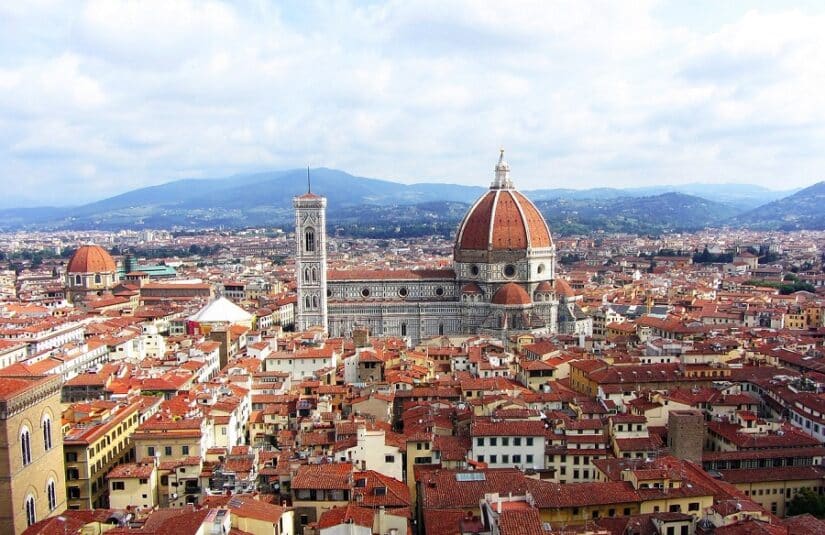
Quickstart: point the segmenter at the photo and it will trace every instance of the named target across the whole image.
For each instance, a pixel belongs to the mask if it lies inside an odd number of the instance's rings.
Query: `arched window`
[[[101,275],[99,274],[95,274],[95,279],[94,279],[96,284],[100,284],[102,282]]]
[[[438,332],[439,335],[444,335],[444,327],[443,323],[439,323]]]
[[[313,282],[317,282],[317,269],[314,267],[313,266],[311,273],[311,281]]]
[[[304,239],[304,246],[305,252],[315,252],[315,233],[313,228],[309,228],[305,230]]]
[[[310,309],[311,307],[311,303],[310,296],[306,296],[305,299],[305,308]]]
[[[75,285],[80,285],[82,281],[81,276],[79,275],[75,275]]]
[[[52,447],[52,437],[51,420],[48,415],[44,417],[42,424],[43,430],[43,434],[45,450],[49,451]]]
[[[312,299],[313,308],[317,309],[319,305],[318,304],[318,298],[317,296],[313,296]]]
[[[56,496],[55,483],[53,479],[49,479],[47,484],[46,491],[48,502],[49,511],[53,510],[57,507]]]
[[[304,282],[309,282],[310,278],[310,272],[308,267],[304,269]]]
[[[25,505],[27,520],[27,525],[30,526],[36,522],[35,501],[34,497],[32,495],[28,495],[25,500]]]
[[[31,449],[31,440],[30,433],[28,428],[24,427],[22,431],[20,436],[21,450],[23,466],[30,464],[32,460]]]
[[[407,334],[407,324],[403,322],[401,324],[401,336],[406,336]]]

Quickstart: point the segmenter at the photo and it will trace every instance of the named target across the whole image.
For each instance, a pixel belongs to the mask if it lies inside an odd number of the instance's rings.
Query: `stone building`
[[[43,519],[60,514],[66,507],[65,481],[63,463],[63,443],[61,431],[60,378],[56,376],[5,376],[0,379],[0,533],[20,534],[29,526]]]
[[[403,336],[415,342],[427,337],[456,334],[482,334],[503,338],[518,332],[548,333],[557,331],[558,300],[554,283],[556,250],[548,226],[538,209],[515,188],[502,150],[490,189],[477,200],[466,214],[457,231],[452,269],[394,270],[365,269],[357,270],[328,270],[326,263],[325,198],[311,192],[295,198],[297,247],[296,266],[298,285],[297,327],[301,330],[320,325],[332,336],[348,336],[358,327],[367,327],[374,336]]]
[[[84,300],[88,296],[98,296],[111,290],[118,283],[117,267],[115,261],[107,251],[98,245],[82,245],[74,254],[67,265],[66,274],[66,280],[67,298],[70,303]]]

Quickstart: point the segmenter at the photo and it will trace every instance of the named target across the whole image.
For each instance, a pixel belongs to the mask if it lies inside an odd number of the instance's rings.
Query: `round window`
[[[368,297],[370,294],[370,290],[367,288],[363,288],[361,291],[361,295],[364,297]]]
[[[438,287],[437,289],[436,287],[435,294],[438,296],[443,296],[444,294],[444,290],[442,287]]]
[[[544,264],[539,264],[537,268],[537,273],[541,274],[542,273],[544,272],[545,268]]]
[[[327,289],[326,293],[327,297],[331,297],[332,295],[332,291],[329,289]]]
[[[509,264],[504,267],[504,268],[503,272],[505,277],[511,278],[515,276],[516,272],[516,269],[514,265],[510,264]]]
[[[470,271],[471,275],[476,276],[479,274],[479,268],[477,265],[473,265],[470,267]]]
[[[408,294],[408,292],[407,288],[403,287],[398,290],[398,295],[403,298],[404,296],[405,298]]]

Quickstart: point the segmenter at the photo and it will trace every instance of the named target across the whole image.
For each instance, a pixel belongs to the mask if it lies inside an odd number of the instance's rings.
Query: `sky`
[[[562,187],[628,187],[690,183],[750,183],[774,189],[804,187],[825,178],[825,2],[693,1],[452,1],[448,0],[232,2],[173,0],[131,2],[30,0],[0,3],[0,206],[81,204],[133,189],[187,177],[211,177],[309,166],[337,168],[356,175],[405,182],[444,182],[485,186],[491,182],[499,148],[504,147],[516,186],[523,189]]]

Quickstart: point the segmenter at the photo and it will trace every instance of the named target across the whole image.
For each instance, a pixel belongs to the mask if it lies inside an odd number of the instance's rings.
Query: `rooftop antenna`
[[[311,193],[311,187],[310,172],[310,168],[311,167],[307,166],[307,179],[308,189],[308,193]]]

